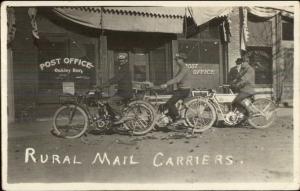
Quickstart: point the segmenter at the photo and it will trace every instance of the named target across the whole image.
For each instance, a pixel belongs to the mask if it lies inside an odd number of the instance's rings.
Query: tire
[[[143,135],[151,131],[154,127],[156,123],[156,111],[154,107],[149,103],[144,101],[134,101],[130,103],[129,104],[124,113],[124,116],[128,116],[134,119],[126,121],[123,125],[127,127],[128,129],[132,130],[132,134],[135,135]]]
[[[71,104],[67,105],[64,105],[59,108],[55,113],[53,119],[53,127],[55,135],[65,138],[70,139],[78,138],[84,134],[88,127],[89,122],[88,117],[84,109],[77,105]],[[71,121],[70,120],[71,114],[72,116],[71,112],[74,112]]]
[[[187,124],[197,133],[202,132],[212,127],[212,126],[216,120],[216,111],[214,107],[209,101],[204,98],[200,97],[195,97],[186,102],[185,104],[187,108],[185,112],[185,119]],[[199,123],[200,118],[201,119],[201,123]],[[197,121],[194,120],[196,119]]]
[[[255,100],[254,101],[252,104],[261,111],[262,111],[267,115],[265,116],[261,115],[253,117],[251,116],[248,117],[248,123],[253,127],[259,129],[261,129],[269,127],[275,121],[276,115],[276,106],[274,102],[268,99],[264,98],[259,98]]]

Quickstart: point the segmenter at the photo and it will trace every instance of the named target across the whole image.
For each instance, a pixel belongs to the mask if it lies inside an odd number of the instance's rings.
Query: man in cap
[[[112,85],[117,84],[118,88],[117,92],[110,99],[109,97],[108,103],[111,108],[111,112],[113,116],[116,121],[113,123],[118,124],[125,122],[126,120],[123,116],[122,118],[121,110],[122,112],[121,102],[123,102],[131,98],[132,96],[132,83],[131,74],[128,62],[128,54],[126,53],[119,53],[117,58],[118,60],[118,68],[116,72],[114,73],[117,74],[102,86],[105,87]]]
[[[190,77],[191,77],[190,71],[187,66],[186,67],[185,61],[187,58],[186,54],[182,53],[179,53],[175,55],[175,59],[179,69],[175,77],[164,84],[160,85],[162,89],[163,88],[166,88],[171,85],[176,84],[178,88],[175,92],[174,90],[173,96],[167,101],[166,105],[169,111],[168,113],[174,122],[178,121],[180,118],[178,111],[175,104],[181,99],[184,99],[189,96],[191,87],[191,81]]]
[[[246,98],[250,97],[255,94],[255,71],[249,64],[249,59],[247,58],[243,58],[242,61],[240,71],[236,74],[235,79],[232,80],[231,85],[233,87],[238,90],[238,96],[234,99],[233,104],[235,106],[240,105],[244,107],[248,112],[252,113],[256,113],[255,109],[251,107],[251,105],[249,102]]]

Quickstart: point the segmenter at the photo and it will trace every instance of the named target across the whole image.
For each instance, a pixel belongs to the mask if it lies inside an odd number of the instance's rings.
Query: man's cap
[[[236,61],[236,63],[242,63],[243,61],[243,59],[241,58],[237,58]]]
[[[118,56],[118,60],[122,60],[127,59],[127,53],[119,53]]]
[[[187,60],[187,57],[185,53],[177,53],[176,55],[175,53],[175,58],[180,58],[185,60],[186,58]]]

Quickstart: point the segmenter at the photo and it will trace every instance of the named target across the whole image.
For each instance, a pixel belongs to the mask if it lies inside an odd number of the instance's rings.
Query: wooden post
[[[15,121],[15,113],[14,96],[14,86],[13,69],[13,52],[10,47],[9,49],[8,47],[7,52],[7,106],[8,118],[8,123],[11,123]]]
[[[102,85],[102,83],[107,81],[109,77],[108,67],[107,62],[107,37],[102,35],[100,35],[99,42],[99,59],[100,63],[97,65],[96,70],[96,77],[97,85]]]
[[[178,54],[178,41],[176,40],[172,40],[172,57],[173,69],[173,73],[171,78],[173,78],[175,76],[179,69],[176,62],[174,58],[176,54],[177,52]],[[174,87],[175,91],[177,89],[177,85],[175,83]]]
[[[281,43],[281,19],[279,15],[277,14],[274,18],[274,20],[272,24],[272,49],[273,63],[272,68],[273,66],[273,87],[274,97],[276,101],[280,101],[281,95],[281,83],[282,85],[281,78],[281,71],[282,73],[281,67],[280,67],[283,62],[282,56]]]

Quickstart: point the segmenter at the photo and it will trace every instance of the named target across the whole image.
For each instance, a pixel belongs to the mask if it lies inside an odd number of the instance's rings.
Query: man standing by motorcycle
[[[176,84],[177,84],[178,89],[174,91],[173,96],[167,101],[166,105],[168,109],[168,114],[174,122],[178,121],[180,118],[180,116],[177,109],[175,104],[179,101],[178,100],[187,98],[189,96],[191,87],[191,81],[190,77],[191,75],[188,68],[185,63],[186,58],[188,57],[183,53],[179,53],[175,55],[175,59],[179,69],[175,77],[164,84],[160,85],[160,87],[164,89],[171,85]]]
[[[250,97],[255,94],[255,71],[249,64],[249,59],[244,57],[241,61],[241,67],[239,71],[235,77],[235,79],[232,79],[231,83],[231,87],[238,91],[238,95],[233,101],[233,106],[241,105],[242,106],[250,113],[255,113],[255,111],[251,106],[250,101],[246,98]]]
[[[114,95],[108,99],[108,105],[110,106],[112,117],[115,119],[114,124],[120,124],[126,121],[127,119],[126,117],[122,116],[122,106],[121,108],[122,103],[120,102],[124,102],[132,97],[132,84],[131,73],[128,62],[128,54],[126,53],[119,53],[118,56],[118,68],[116,72],[115,71],[115,76],[108,81],[108,82],[101,86],[102,87],[107,87],[111,85],[117,84],[118,88],[117,92]]]

